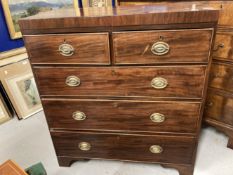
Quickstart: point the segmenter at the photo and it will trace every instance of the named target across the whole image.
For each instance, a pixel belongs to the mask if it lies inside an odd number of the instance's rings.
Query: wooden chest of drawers
[[[74,160],[89,159],[105,159],[159,163],[167,167],[177,168],[182,175],[191,175],[193,171],[199,133],[206,93],[208,77],[211,59],[210,55],[218,17],[218,10],[205,7],[197,8],[187,5],[188,6],[174,8],[174,6],[120,8],[81,9],[77,11],[69,10],[63,15],[59,11],[51,12],[49,17],[42,13],[34,17],[20,21],[21,28],[29,55],[53,141],[60,166],[69,166]]]
[[[221,0],[207,0],[205,1],[201,0],[197,1],[189,0],[150,0],[118,0],[118,5],[122,6],[135,5],[167,5],[171,4],[175,6],[184,6],[184,4],[192,4],[196,6],[201,6],[206,5],[220,9],[220,13],[216,37],[215,46],[213,50],[213,64],[211,70],[211,77],[208,88],[207,95],[208,99],[205,106],[204,117],[204,121],[210,125],[224,132],[228,137],[229,135],[228,148],[233,149],[233,102],[232,104],[233,98],[232,83],[233,75],[232,71],[233,71],[233,34],[233,1]]]

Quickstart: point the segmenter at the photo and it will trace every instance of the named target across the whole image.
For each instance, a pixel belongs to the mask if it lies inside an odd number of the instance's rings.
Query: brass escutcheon
[[[72,56],[74,53],[74,49],[72,45],[65,43],[61,44],[59,47],[59,51],[61,55],[66,56]]]
[[[157,77],[153,78],[151,82],[151,86],[155,88],[156,89],[165,89],[163,88],[167,87],[168,83],[166,79],[161,77]]]
[[[163,152],[163,148],[161,146],[157,145],[152,145],[152,147],[151,145],[149,149],[151,153],[155,154],[159,154]]]
[[[73,75],[69,76],[65,79],[67,80],[65,81],[68,86],[73,86],[71,87],[75,86],[79,86],[81,82],[80,83],[80,79],[76,76]]]
[[[151,121],[152,121],[156,123],[161,123],[165,121],[165,116],[163,114],[157,113],[153,113],[150,117]]]
[[[79,111],[75,111],[72,115],[73,118],[78,121],[81,121],[86,119],[86,117],[85,113]]]
[[[92,148],[91,147],[90,143],[86,142],[80,142],[79,145],[78,145],[80,150],[84,151],[88,151]]]
[[[168,44],[164,42],[160,41],[159,42],[155,42],[152,46],[151,48],[151,52],[155,55],[158,55],[159,56],[167,54],[169,52],[170,48]]]

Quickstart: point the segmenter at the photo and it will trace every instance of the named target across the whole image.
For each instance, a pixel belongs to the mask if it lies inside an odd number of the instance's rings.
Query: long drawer
[[[163,63],[179,63],[208,62],[210,46],[212,37],[212,29],[201,29],[197,30],[183,30],[151,31],[121,32],[117,32],[113,33],[113,38],[114,60],[115,64],[140,64]]]
[[[219,63],[215,62],[211,65],[210,78],[209,83],[209,87],[216,88],[227,91],[232,93],[233,91],[233,65],[231,64]]]
[[[92,132],[90,133],[80,132],[55,132],[50,132],[54,143],[57,156],[65,156],[79,158],[97,158],[112,159],[129,160],[136,161],[159,162],[167,163],[186,164],[190,164],[192,161],[192,156],[194,152],[196,139],[194,137],[168,136],[135,135],[121,134],[96,133]]]
[[[77,64],[106,65],[110,64],[109,41],[109,37],[108,33],[80,33],[78,34],[61,34],[39,35],[28,35],[24,36],[24,40],[27,47],[27,50],[32,64]]]
[[[205,114],[205,118],[210,119],[208,118],[213,119],[226,124],[231,125],[233,126],[233,107],[232,109],[233,103],[233,98],[232,94],[226,93],[225,92],[213,89],[208,89],[207,99],[206,106]]]
[[[44,109],[50,128],[60,129],[85,130],[117,131],[132,132],[138,131],[145,132],[169,132],[192,133],[196,133],[196,131],[199,119],[200,107],[200,103],[190,102],[170,102],[150,101],[108,100],[99,100],[87,99],[83,100],[77,99],[42,99]]]
[[[159,67],[88,67],[72,68],[64,67],[62,68],[34,67],[34,71],[39,88],[40,93],[42,96],[47,95],[69,95],[76,96],[80,95],[91,96],[133,96],[140,97],[138,96],[161,97],[169,97],[198,98],[202,98],[206,71],[206,66],[163,66]]]

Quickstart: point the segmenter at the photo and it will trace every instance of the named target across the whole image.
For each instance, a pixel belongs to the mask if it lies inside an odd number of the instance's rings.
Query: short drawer
[[[84,33],[80,34],[63,34],[41,35],[30,35],[24,36],[24,39],[29,56],[32,64],[93,64],[103,64],[105,65],[110,64],[109,41],[108,33]]]
[[[233,91],[233,65],[229,64],[219,63],[213,63],[211,66],[210,79],[209,83],[209,87],[217,88],[223,90],[227,91],[232,93]]]
[[[163,63],[184,63],[199,62],[203,62],[207,63],[209,58],[209,52],[211,44],[212,36],[212,29],[188,30],[154,31],[128,32],[117,32],[113,33],[114,62],[116,64],[140,64]]]
[[[206,70],[206,66],[166,66],[162,67],[91,67],[69,68],[56,68],[34,67],[34,71],[39,88],[40,93],[42,96],[47,95],[58,95],[87,96],[138,96],[161,97],[175,97],[198,98],[202,97],[205,78]]]
[[[121,160],[143,161],[152,162],[174,163],[179,164],[190,164],[192,161],[195,145],[196,139],[192,137],[170,136],[140,135],[118,134],[98,133],[90,132],[92,133],[78,132],[51,132],[52,137],[55,147],[56,152],[58,156],[66,156],[78,158],[99,158]]]
[[[233,38],[232,34],[227,34],[219,33],[216,35],[214,51],[213,52],[213,56],[215,59],[229,61],[233,61],[233,58],[232,51],[233,53],[232,40],[233,42],[232,38]]]
[[[90,100],[82,99],[44,99],[42,100],[47,120],[50,128],[61,129],[84,130],[118,131],[131,132],[169,132],[192,133],[196,133],[200,112],[200,103],[190,102],[164,102],[148,101],[118,100],[100,100],[88,99]]]
[[[222,92],[222,91],[217,90],[209,89],[207,95],[207,99],[205,111],[205,119],[213,119],[226,124],[233,126],[233,99],[232,94]]]

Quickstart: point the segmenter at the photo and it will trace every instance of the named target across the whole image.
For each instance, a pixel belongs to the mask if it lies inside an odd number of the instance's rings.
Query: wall
[[[25,46],[24,45],[23,40],[21,39],[12,40],[10,37],[10,34],[9,34],[6,22],[4,15],[4,13],[2,8],[2,4],[0,4],[0,52],[1,52],[17,48]]]
[[[17,48],[25,46],[24,45],[23,40],[21,39],[12,40],[10,37],[10,34],[9,34],[6,22],[4,15],[4,13],[2,7],[1,0],[0,3],[0,52],[2,52]],[[113,0],[113,6],[115,6],[115,1]],[[79,4],[81,4],[81,0],[79,0]]]

